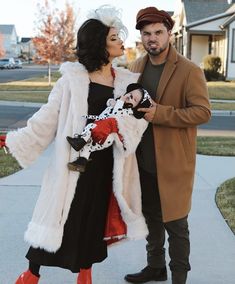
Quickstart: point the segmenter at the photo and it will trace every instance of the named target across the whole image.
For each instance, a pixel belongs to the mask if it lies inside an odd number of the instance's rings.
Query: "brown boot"
[[[26,270],[28,271],[23,272],[18,278],[15,283],[16,284],[38,284],[39,278],[40,277],[38,277],[33,274],[32,274],[30,270]]]
[[[80,157],[75,160],[76,161],[70,162],[68,164],[68,168],[73,171],[84,172],[85,172],[86,166],[88,162],[88,160],[87,159],[83,157]]]
[[[77,284],[92,284],[92,277],[91,268],[87,269],[80,269],[80,272],[77,279]]]
[[[74,150],[78,151],[82,149],[87,142],[79,135],[77,135],[77,136],[73,138],[69,136],[66,137],[67,140]]]

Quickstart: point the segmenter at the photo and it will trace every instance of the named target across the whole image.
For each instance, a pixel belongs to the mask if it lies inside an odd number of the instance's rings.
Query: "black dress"
[[[37,249],[30,247],[28,252],[26,258],[35,264],[47,266],[55,266],[65,268],[75,272],[79,272],[80,268],[89,268],[94,263],[103,261],[107,256],[107,243],[103,240],[105,227],[108,204],[112,185],[113,159],[112,146],[100,151],[94,152],[90,155],[91,160],[88,164],[85,172],[81,174],[78,180],[75,194],[64,229],[64,233],[61,248],[55,253],[50,253],[42,249]],[[99,115],[106,107],[106,100],[113,97],[113,89],[114,88],[91,82],[88,98],[88,114]]]

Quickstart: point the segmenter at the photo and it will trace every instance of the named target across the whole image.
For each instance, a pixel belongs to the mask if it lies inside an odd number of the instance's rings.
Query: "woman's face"
[[[106,49],[109,54],[109,60],[111,60],[124,54],[124,49],[123,42],[119,36],[117,31],[116,28],[113,28],[111,27],[107,36],[106,43]]]

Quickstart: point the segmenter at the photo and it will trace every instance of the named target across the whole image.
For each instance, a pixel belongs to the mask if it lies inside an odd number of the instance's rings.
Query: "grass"
[[[32,78],[25,80],[6,83],[4,83],[0,84],[0,100],[11,101],[35,102],[42,103],[46,103],[47,101],[48,96],[56,80],[61,76],[59,72],[56,72],[52,73],[52,83],[50,87],[48,84],[48,80],[47,76],[40,76],[36,78]]]
[[[10,175],[20,170],[21,168],[19,164],[18,163],[15,158],[13,158],[10,154],[6,154],[2,148],[0,148],[0,178],[3,177]]]
[[[218,82],[207,82],[207,83],[209,94],[210,99],[220,99],[235,100],[235,82],[226,82],[220,81]]]
[[[24,91],[20,92],[12,91],[13,92],[5,91],[0,91],[0,100],[11,101],[31,102],[40,103],[46,103],[47,101],[48,96],[50,92],[50,90],[45,91]]]
[[[0,86],[0,92],[6,91],[10,92],[11,91],[38,91],[36,90],[43,91],[50,91],[52,88],[52,86],[48,86],[48,84],[35,82],[26,82],[21,81],[17,82],[11,82],[11,84],[9,83],[1,83]]]
[[[231,110],[235,110],[235,103],[219,103],[215,102],[217,103],[212,102],[211,105],[212,110],[226,110],[230,111]]]
[[[235,178],[232,178],[232,179],[225,181],[217,190],[216,196],[215,200],[218,207],[226,222],[233,232],[235,235]]]
[[[223,156],[235,156],[235,137],[228,137],[218,136],[220,137],[214,136],[209,137],[205,136],[198,136],[197,139],[197,153],[200,154],[206,155]]]

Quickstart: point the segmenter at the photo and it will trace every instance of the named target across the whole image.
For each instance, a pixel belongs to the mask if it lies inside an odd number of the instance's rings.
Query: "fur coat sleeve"
[[[62,77],[57,82],[54,87],[49,96],[47,104],[43,105],[38,112],[35,113],[28,121],[26,127],[8,133],[6,139],[6,143],[9,148],[12,155],[16,158],[20,165],[24,168],[28,166],[35,161],[38,157],[47,147],[53,140],[56,134],[57,128],[60,109],[61,100],[63,92],[63,88],[65,83]]]

